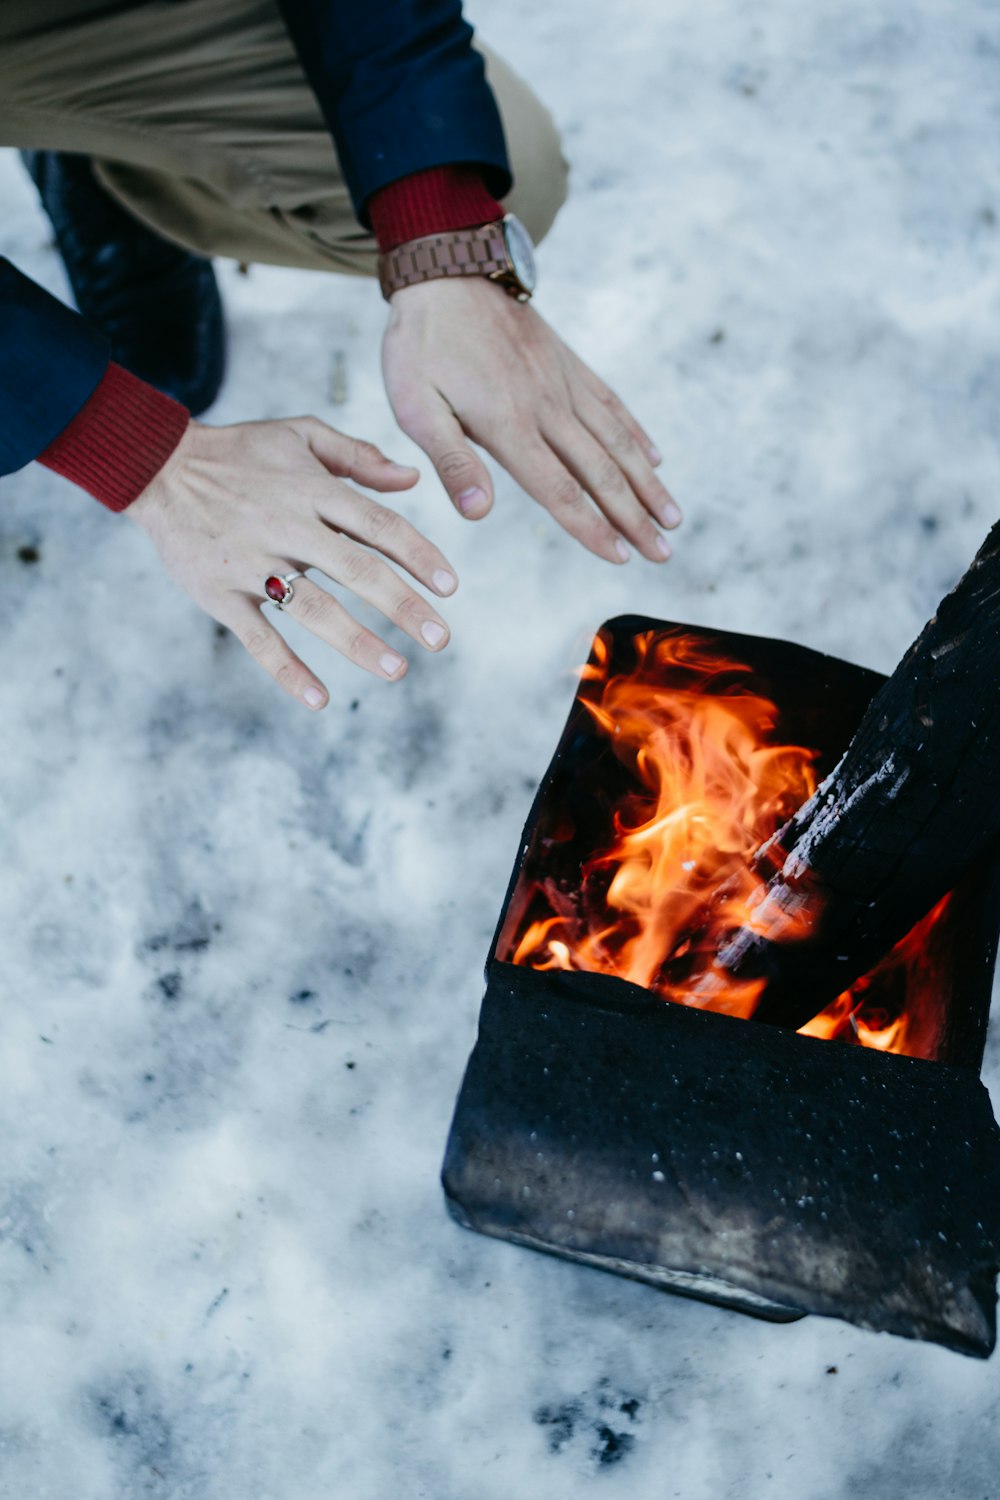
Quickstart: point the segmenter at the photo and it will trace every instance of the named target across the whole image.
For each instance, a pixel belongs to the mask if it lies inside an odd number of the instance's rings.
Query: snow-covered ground
[[[998,1500],[1000,1358],[988,1364],[816,1319],[776,1328],[461,1232],[446,1216],[437,1175],[455,1095],[474,1036],[483,962],[533,788],[556,742],[586,639],[602,618],[626,610],[788,637],[887,670],[976,551],[998,509],[1000,12],[991,0],[636,1],[626,6],[475,1],[472,17],[554,108],[573,164],[573,196],[541,254],[540,309],[637,409],[667,455],[663,473],[689,515],[669,566],[605,567],[573,544],[504,477],[489,521],[462,523],[429,476],[405,505],[459,566],[451,648],[387,687],[306,643],[333,690],[330,710],[315,718],[293,704],[165,578],[140,532],[35,465],[0,486],[2,929],[0,1028],[0,1492],[5,1500],[580,1500],[759,1500]],[[232,328],[232,373],[214,421],[311,410],[406,457],[380,388],[378,346],[383,310],[376,288],[308,273],[221,268]],[[42,218],[12,153],[0,153],[0,249],[52,288],[63,285]],[[349,399],[328,404],[335,351],[347,357]],[[995,1039],[984,1076],[999,1081]]]

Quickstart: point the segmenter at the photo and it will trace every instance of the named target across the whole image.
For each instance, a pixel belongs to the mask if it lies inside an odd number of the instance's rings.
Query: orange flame
[[[754,856],[815,790],[815,750],[773,742],[780,718],[775,704],[752,688],[750,668],[713,653],[706,642],[684,634],[648,631],[635,637],[636,664],[629,672],[610,676],[607,642],[598,635],[591,662],[582,670],[579,700],[628,773],[632,787],[614,808],[610,840],[581,860],[578,887],[568,890],[549,879],[521,881],[510,907],[523,915],[501,958],[539,969],[585,970],[616,975],[677,1002],[748,1018],[753,1013],[765,981],[736,980],[713,962],[722,938],[736,928],[757,926],[771,909],[761,901],[770,871],[753,868]],[[947,897],[874,972],[801,1029],[808,1035],[848,1040],[885,1050],[908,1051],[912,1028],[905,1013],[888,1014],[877,998],[912,969],[928,934],[944,913]],[[817,914],[807,908],[783,916],[779,937],[785,942],[808,935]],[[777,844],[767,852],[773,870],[784,856]]]
[[[950,909],[951,896],[946,894],[870,973],[857,981],[822,1012],[799,1029],[802,1035],[853,1042],[875,1049],[918,1056],[933,1056],[938,1028],[935,999],[938,976],[934,971],[932,936]],[[894,994],[897,1002],[894,1007],[891,1002]]]

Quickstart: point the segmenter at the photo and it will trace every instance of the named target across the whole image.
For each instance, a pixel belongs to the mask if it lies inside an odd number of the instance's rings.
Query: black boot
[[[109,336],[115,361],[180,402],[196,416],[212,404],[221,386],[225,362],[225,333],[221,300],[211,262],[164,239],[132,217],[99,185],[88,157],[58,152],[26,151],[20,154],[38,189],[54,233],[80,313]]]

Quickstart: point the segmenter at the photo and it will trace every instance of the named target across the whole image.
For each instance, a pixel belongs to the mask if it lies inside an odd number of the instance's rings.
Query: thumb
[[[458,420],[443,401],[438,401],[433,408],[428,409],[418,421],[409,427],[409,434],[429,457],[454,505],[466,519],[479,520],[489,513],[493,503],[492,485],[487,469],[469,442]]]

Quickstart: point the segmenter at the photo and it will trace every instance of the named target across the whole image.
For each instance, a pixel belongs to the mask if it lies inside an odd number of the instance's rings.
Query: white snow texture
[[[1000,10],[992,0],[759,0],[637,0],[627,5],[473,1],[470,18],[551,105],[572,164],[572,197],[540,253],[539,309],[633,407],[666,455],[662,473],[687,514],[670,564],[611,567],[586,554],[501,473],[493,516],[475,525],[456,516],[430,470],[400,506],[438,541],[461,574],[443,657],[410,648],[411,672],[399,686],[376,682],[283,623],[331,688],[331,708],[316,717],[292,702],[167,579],[140,531],[35,464],[0,484],[0,717],[4,866],[0,882],[0,1497],[12,1500],[731,1500],[1000,1500],[1000,1357],[988,1363],[818,1319],[778,1328],[464,1232],[448,1219],[437,1177],[452,1108],[476,1026],[484,960],[533,792],[553,750],[591,632],[623,610],[786,638],[889,670],[975,554],[997,512],[1000,387]],[[219,266],[231,326],[231,372],[213,422],[312,412],[406,460],[417,451],[395,430],[378,373],[383,306],[375,286],[311,273]],[[32,189],[13,151],[0,153],[0,251],[61,294],[66,286]],[[328,404],[337,351],[349,382],[346,404]],[[997,1083],[1000,1040],[993,1036],[984,1077]]]

